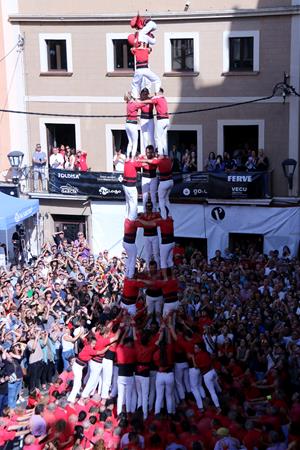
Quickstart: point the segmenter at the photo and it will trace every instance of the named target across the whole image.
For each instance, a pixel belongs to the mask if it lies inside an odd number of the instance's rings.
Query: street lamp
[[[24,153],[20,151],[13,151],[7,154],[10,165],[12,169],[12,179],[14,184],[18,184],[20,175],[19,173],[22,163],[24,157]]]
[[[282,166],[284,174],[288,181],[289,195],[291,195],[291,192],[293,188],[293,178],[295,171],[297,163],[297,161],[293,159],[284,159],[286,160],[282,161]]]

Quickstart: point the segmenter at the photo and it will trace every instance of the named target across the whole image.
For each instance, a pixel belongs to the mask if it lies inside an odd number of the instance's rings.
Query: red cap
[[[130,26],[133,28],[135,28],[142,29],[144,25],[144,18],[138,15],[134,17],[133,17],[130,22]]]

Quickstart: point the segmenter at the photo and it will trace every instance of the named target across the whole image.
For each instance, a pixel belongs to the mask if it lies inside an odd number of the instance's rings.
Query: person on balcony
[[[39,178],[41,179],[42,185],[42,190],[45,191],[47,187],[46,183],[46,179],[45,168],[47,159],[46,154],[45,152],[41,150],[41,145],[36,143],[36,147],[32,157],[33,168],[34,186],[34,191],[38,191],[39,189]]]
[[[64,167],[64,158],[60,152],[59,154],[59,148],[57,147],[53,147],[52,152],[52,153],[50,156],[49,162],[50,168],[55,169],[63,169]]]
[[[78,171],[85,172],[88,170],[87,161],[87,153],[81,150],[77,150],[75,158],[74,168]]]

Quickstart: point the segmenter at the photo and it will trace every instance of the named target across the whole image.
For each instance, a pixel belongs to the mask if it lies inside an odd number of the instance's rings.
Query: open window
[[[258,151],[259,145],[259,129],[258,125],[226,125],[223,130],[224,136],[224,152],[229,152],[230,156],[234,156],[238,151],[242,151],[250,149]]]
[[[55,232],[64,231],[65,238],[69,241],[75,241],[77,238],[77,232],[83,232],[86,238],[86,219],[84,216],[54,215],[53,216]]]
[[[194,250],[199,250],[202,254],[204,258],[207,258],[207,239],[205,238],[200,238],[182,237],[178,237],[176,236],[174,241],[180,244],[180,246],[184,247],[187,258],[189,260]]]
[[[47,146],[49,155],[53,147],[60,147],[62,144],[71,148],[76,148],[76,144],[75,125],[73,124],[64,124],[46,123],[47,139]]]
[[[243,233],[229,233],[229,248],[231,252],[235,253],[238,248],[241,254],[249,255],[249,250],[255,252],[263,253],[264,243],[264,238],[263,234]]]
[[[169,155],[173,158],[175,167],[178,168],[173,171],[178,172],[184,170],[184,156],[188,150],[189,155],[195,159],[196,166],[191,166],[192,171],[196,171],[198,164],[198,154],[197,150],[198,146],[197,137],[197,130],[168,130],[168,151]]]

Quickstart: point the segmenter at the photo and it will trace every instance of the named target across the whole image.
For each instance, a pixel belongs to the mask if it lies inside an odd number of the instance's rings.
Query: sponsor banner
[[[123,177],[121,173],[99,172],[79,172],[67,171],[56,169],[49,169],[49,192],[58,194],[75,195],[83,195],[93,197],[97,197],[109,200],[121,200],[125,199],[122,183]]]
[[[262,198],[264,193],[264,178],[267,174],[260,172],[245,172],[241,173],[235,172],[229,173],[209,173],[209,198],[222,198],[226,199],[237,198]]]
[[[174,174],[174,186],[169,197],[172,201],[189,200],[194,200],[206,198],[222,198],[226,199],[237,198],[259,198],[263,197],[264,178],[266,174],[261,172],[255,173],[234,173],[215,173],[196,172],[189,174]],[[49,192],[58,194],[75,195],[82,195],[109,200],[122,200],[125,198],[122,186],[123,177],[121,173],[113,172],[75,172],[56,169],[49,169]],[[141,192],[140,181],[138,184],[138,191]]]

